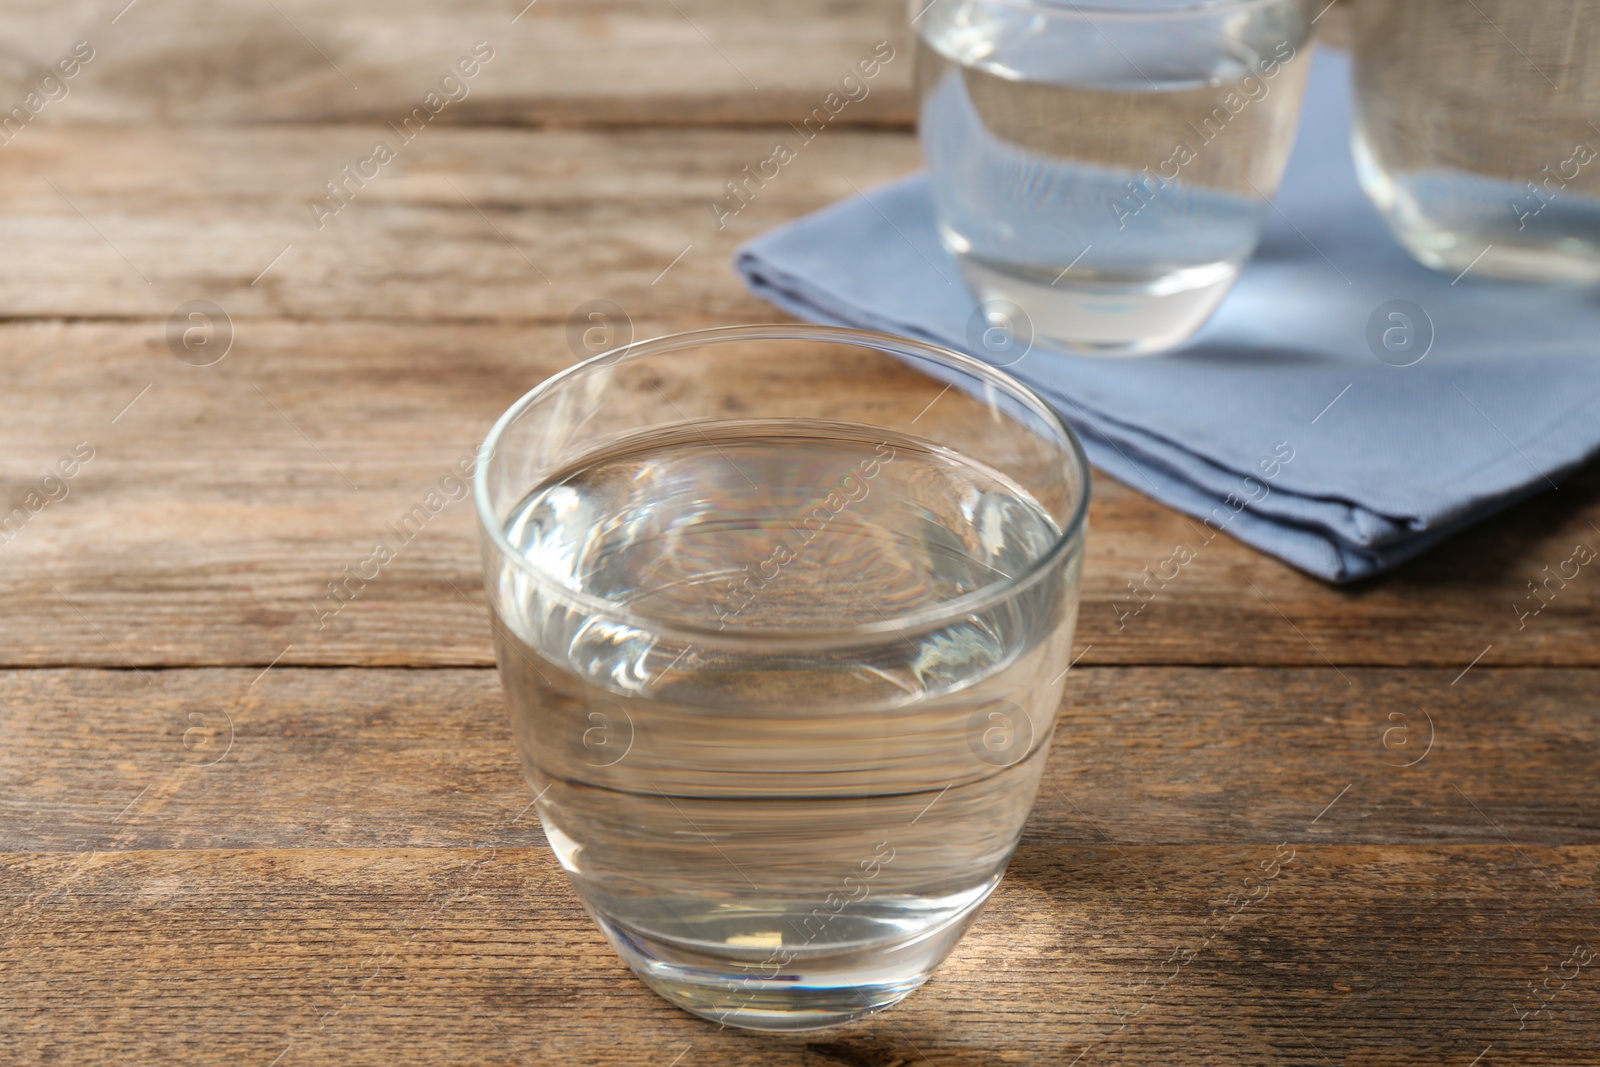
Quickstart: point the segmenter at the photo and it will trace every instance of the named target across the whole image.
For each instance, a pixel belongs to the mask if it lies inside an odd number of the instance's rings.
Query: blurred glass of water
[[[943,238],[980,301],[1009,301],[1026,310],[1036,334],[1075,348],[1111,355],[1147,353],[1173,347],[1198,329],[1222,300],[1257,243],[1293,142],[1310,61],[1308,40],[1314,15],[1301,0],[1066,2],[1055,0],[910,0],[916,33],[921,137]]]
[[[1600,0],[1388,0],[1357,5],[1356,81],[1358,112],[1356,159],[1361,182],[1401,243],[1423,264],[1449,274],[1559,283],[1594,284],[1600,277]]]

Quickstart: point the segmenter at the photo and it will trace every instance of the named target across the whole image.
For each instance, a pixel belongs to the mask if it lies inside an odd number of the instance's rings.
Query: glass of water
[[[648,985],[677,1006],[729,1025],[780,1031],[827,1026],[894,1003],[924,982],[959,939],[1003,874],[1035,797],[1070,662],[1089,490],[1087,462],[1071,430],[1016,380],[964,356],[914,341],[821,326],[746,326],[687,333],[634,344],[576,365],[527,393],[493,427],[474,481],[498,662],[518,748],[550,846],[611,945]]]
[[[1363,185],[1401,243],[1421,262],[1437,270],[1519,280],[1587,284],[1600,282],[1600,87],[1600,0],[1386,0],[1356,5],[1357,166]]]
[[[918,41],[916,61],[921,137],[942,238],[979,300],[1024,309],[1036,334],[1076,348],[1115,356],[1168,349],[1189,337],[1213,312],[1256,247],[1291,148],[1311,58],[1308,40],[1315,14],[1304,0],[934,0],[909,0]]]

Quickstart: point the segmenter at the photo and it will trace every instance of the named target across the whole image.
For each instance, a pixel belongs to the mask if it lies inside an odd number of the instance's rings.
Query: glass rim
[[[828,646],[951,621],[1014,596],[1040,581],[1078,541],[1086,525],[1091,493],[1091,468],[1079,436],[1066,421],[1030,387],[1001,370],[965,354],[920,340],[838,326],[773,323],[713,327],[674,333],[635,342],[589,357],[542,380],[501,414],[483,441],[472,479],[478,523],[498,553],[557,597],[591,613],[638,626],[656,635],[724,646]],[[725,628],[660,618],[635,611],[620,602],[572,588],[536,566],[512,547],[490,505],[488,479],[502,435],[537,402],[586,370],[642,357],[737,340],[819,341],[870,349],[892,356],[907,356],[958,369],[1003,389],[1059,433],[1068,464],[1079,478],[1068,507],[1070,514],[1053,543],[1016,574],[941,603],[854,626],[817,629],[751,629]]]
[[[1073,0],[984,0],[990,5],[1035,12],[1051,17],[1081,18],[1086,20],[1091,16],[1116,20],[1139,21],[1217,15],[1280,4],[1284,0],[1169,0],[1165,6],[1140,9],[1109,5],[1105,0],[1093,0],[1081,4]]]

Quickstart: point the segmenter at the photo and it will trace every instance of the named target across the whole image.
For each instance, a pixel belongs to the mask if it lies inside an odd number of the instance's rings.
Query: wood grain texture
[[[1269,844],[1289,838],[1316,843],[1371,844],[1600,845],[1600,786],[1592,770],[1600,756],[1600,673],[1590,670],[1484,670],[1452,687],[1448,671],[1347,670],[1349,685],[1328,669],[1080,668],[1070,674],[1053,750],[1025,841],[1043,846]],[[493,670],[303,669],[279,666],[264,674],[254,670],[31,670],[0,673],[0,851],[111,851],[128,849],[518,847],[541,840],[506,726],[499,684]]]
[[[385,126],[277,128],[108,129],[86,136],[73,131],[31,130],[6,146],[0,181],[0,241],[11,251],[0,265],[0,317],[134,317],[164,320],[183,300],[212,299],[236,319],[260,317],[486,321],[563,321],[580,303],[603,297],[633,314],[698,314],[724,321],[768,321],[771,307],[747,294],[729,266],[737,244],[779,223],[907,173],[919,164],[913,136],[824,129],[738,212],[719,221],[712,206],[739,207],[725,185],[770,156],[777,141],[801,142],[789,127],[742,131],[681,130],[546,132],[499,129],[424,128],[408,145]],[[397,156],[363,184],[353,170],[382,140]],[[330,198],[324,183],[343,181],[344,201]]]
[[[0,591],[9,619],[0,665],[266,665],[281,655],[283,664],[486,665],[492,663],[471,507],[450,502],[338,616],[324,620],[328,585],[369,556],[375,541],[441,482],[514,398],[575,358],[565,320],[525,325],[285,322],[237,318],[233,349],[220,363],[201,369],[173,358],[162,321],[0,325],[0,356],[10,375],[0,402],[0,515],[23,502],[47,470],[82,440],[96,449],[59,502],[44,507],[0,547]],[[1534,616],[1528,584],[1570,557],[1575,542],[1600,543],[1600,466],[1479,526],[1389,576],[1344,589],[1330,588],[1223,536],[1203,545],[1177,578],[1140,601],[1129,589],[1183,544],[1200,545],[1196,523],[1105,477],[1096,481],[1078,640],[1084,663],[1142,663],[1431,666],[1455,672],[1519,664],[1596,665],[1600,581],[1586,568]],[[920,411],[933,388],[910,371],[851,377],[850,386],[890,411]],[[655,302],[634,316],[637,337],[715,322]],[[772,390],[787,388],[783,369],[773,367]]]
[[[0,1053],[7,1063],[366,1064],[722,1064],[770,1067],[1150,1064],[1368,1065],[1467,1064],[1492,1047],[1490,1063],[1593,1065],[1600,1010],[1594,967],[1561,967],[1579,946],[1595,947],[1600,849],[1491,846],[1313,846],[1295,838],[1286,847],[1023,847],[983,916],[929,985],[889,1012],[848,1027],[786,1038],[723,1030],[670,1008],[630,977],[571,896],[545,849],[210,850],[0,856],[0,884],[12,909],[1,934]],[[1547,980],[1559,992],[1542,1007],[1528,990]],[[1291,856],[1263,881],[1262,860]]]
[[[409,112],[477,41],[488,42],[495,55],[468,84],[468,95],[440,111],[440,121],[524,125],[737,123],[799,121],[882,39],[901,49],[908,39],[906,6],[896,0],[858,0],[796,5],[767,0],[734,4],[707,0],[461,0],[443,6],[415,0],[327,4],[311,0],[162,0],[24,1],[6,7],[6,43],[0,55],[0,101],[19,101],[77,40],[89,41],[96,55],[68,85],[68,96],[45,105],[36,122],[67,124],[213,123],[218,124],[384,122]],[[843,110],[840,122],[909,124],[909,61],[888,66],[865,98]]]

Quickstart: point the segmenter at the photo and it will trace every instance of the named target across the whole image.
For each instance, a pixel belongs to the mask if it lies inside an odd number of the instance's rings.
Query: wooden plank
[[[1058,732],[1026,841],[1051,848],[1120,844],[1356,843],[1600,845],[1600,714],[1591,670],[1481,670],[1454,687],[1445,671],[1348,670],[1349,687],[1328,669],[1079,668],[1070,675]],[[313,670],[279,666],[264,674],[250,670],[83,671],[39,670],[0,672],[0,851],[237,848],[518,847],[540,838],[507,730],[498,680],[492,670]]]
[[[780,124],[804,119],[884,40],[896,56],[862,87],[843,86],[853,99],[839,110],[833,124],[910,126],[915,117],[908,8],[897,0],[796,5],[770,0],[535,0],[458,0],[446,9],[418,0],[332,4],[293,0],[264,5],[243,0],[166,0],[162,3],[58,3],[23,0],[8,5],[0,24],[11,44],[10,62],[0,68],[0,100],[7,108],[23,102],[79,41],[87,41],[94,55],[61,89],[50,83],[29,128],[87,124],[197,123],[214,124],[400,122],[480,40],[494,51],[477,75],[450,91],[436,121],[449,124],[594,125]],[[1345,45],[1349,36],[1341,4],[1318,20],[1321,39]]]
[[[137,317],[164,320],[185,300],[212,299],[235,319],[259,317],[561,322],[579,305],[599,297],[615,301],[636,317],[697,314],[723,321],[770,321],[771,307],[748,295],[728,265],[737,244],[779,223],[904,174],[919,164],[911,135],[826,129],[805,144],[793,130],[576,132],[427,128],[406,144],[387,126],[32,131],[5,146],[0,241],[10,252],[0,264],[0,317]],[[761,189],[745,175],[771,156],[778,140],[799,145],[797,157]],[[357,171],[381,141],[396,153],[388,164]],[[748,207],[727,190],[734,179],[751,183]],[[328,194],[324,183],[342,181],[342,201]]]
[[[368,558],[377,539],[441,482],[512,399],[575,358],[565,321],[512,325],[285,322],[239,318],[229,356],[204,369],[179,362],[168,349],[164,321],[0,325],[0,358],[10,386],[0,398],[0,513],[9,513],[79,441],[96,449],[59,502],[47,505],[0,548],[0,595],[7,605],[0,665],[257,665],[484,665],[492,662],[481,596],[473,514],[465,503],[450,503],[336,617],[324,618],[328,585]],[[1183,544],[1198,545],[1195,523],[1106,478],[1096,479],[1079,638],[1084,663],[1206,663],[1431,666],[1456,672],[1517,664],[1597,665],[1600,583],[1588,567],[1569,583],[1551,582],[1538,615],[1527,583],[1559,570],[1579,540],[1600,546],[1600,467],[1592,467],[1551,493],[1477,527],[1387,578],[1331,589],[1223,536],[1210,543],[1142,608],[1130,589]],[[888,414],[919,411],[937,390],[908,371],[842,375],[849,396]],[[715,316],[677,315],[657,303],[634,318],[636,337],[709,323]],[[789,388],[784,367],[768,367],[775,395]]]
[[[662,124],[797,121],[820,103],[879,41],[889,40],[899,57],[867,84],[866,96],[840,110],[840,123],[910,123],[910,78],[906,6],[896,0],[796,5],[770,0],[536,0],[459,0],[444,7],[419,0],[326,4],[311,0],[165,0],[161,3],[26,1],[9,5],[1,22],[13,60],[0,69],[0,102],[20,102],[79,40],[88,41],[94,56],[66,85],[67,95],[43,105],[38,124],[338,122],[399,122],[481,41],[493,55],[462,88],[443,87],[453,98],[439,113],[439,122],[529,124],[565,123]]]
[[[204,1064],[536,1064],[823,1065],[1170,1064],[1267,1063],[1278,1065],[1469,1063],[1592,1064],[1600,1011],[1593,960],[1600,848],[1310,846],[1297,839],[1286,847],[1023,848],[983,916],[930,984],[897,1007],[852,1026],[779,1038],[720,1029],[672,1009],[631,978],[574,901],[544,849],[174,851],[0,857],[10,922],[0,934],[0,1055],[11,1065],[111,1061]],[[1291,856],[1264,882],[1260,862],[1274,856]]]

